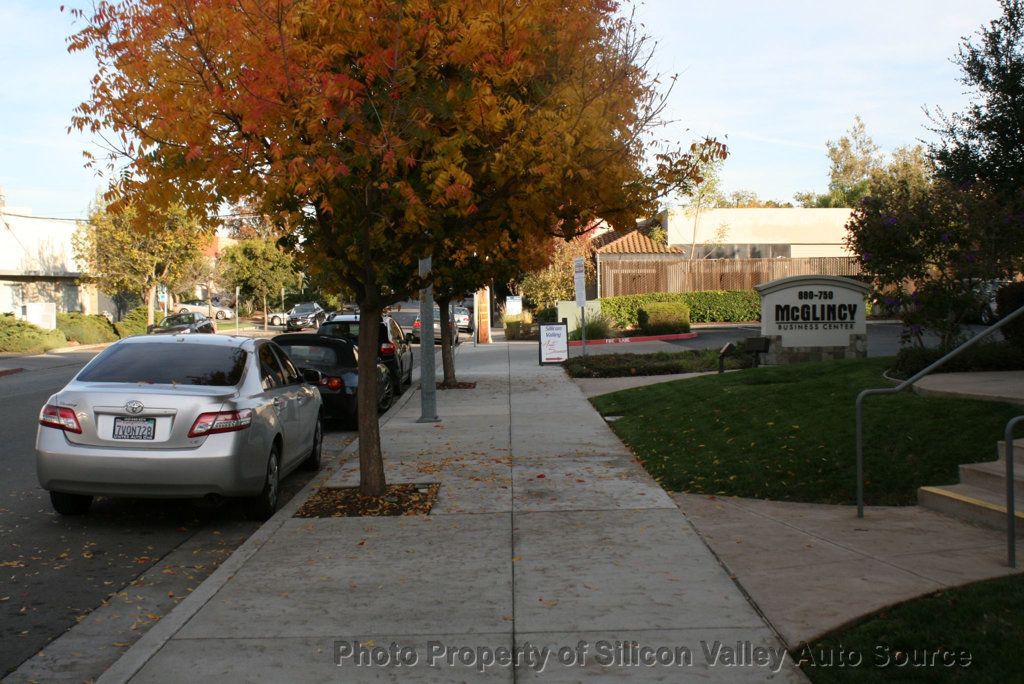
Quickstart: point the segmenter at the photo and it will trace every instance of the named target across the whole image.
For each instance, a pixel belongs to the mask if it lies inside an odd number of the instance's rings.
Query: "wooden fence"
[[[691,260],[674,255],[652,255],[648,257],[610,259],[599,254],[598,265],[599,297],[660,292],[676,292],[718,290],[751,290],[756,285],[781,278],[798,275],[856,276],[861,273],[860,263],[854,257],[833,257],[738,259],[699,259]]]

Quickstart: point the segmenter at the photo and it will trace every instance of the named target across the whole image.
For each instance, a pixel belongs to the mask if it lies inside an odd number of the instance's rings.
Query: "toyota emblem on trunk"
[[[131,414],[136,414],[141,413],[144,409],[144,405],[140,401],[136,400],[129,400],[124,407],[127,412]]]

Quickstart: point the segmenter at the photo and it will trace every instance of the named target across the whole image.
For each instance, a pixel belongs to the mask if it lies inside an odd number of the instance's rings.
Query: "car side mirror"
[[[314,369],[302,368],[300,371],[305,382],[315,385],[319,385],[322,381],[323,375],[320,371]]]

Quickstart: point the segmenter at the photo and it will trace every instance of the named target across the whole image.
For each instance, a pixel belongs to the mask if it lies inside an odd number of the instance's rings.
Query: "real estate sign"
[[[779,339],[782,347],[793,348],[847,347],[851,342],[852,336],[866,336],[866,313],[865,298],[870,288],[866,284],[847,278],[828,276],[794,276],[755,286],[761,296],[761,336]]]
[[[562,363],[568,359],[568,330],[565,322],[557,323],[540,323],[539,328],[539,361],[541,365]]]

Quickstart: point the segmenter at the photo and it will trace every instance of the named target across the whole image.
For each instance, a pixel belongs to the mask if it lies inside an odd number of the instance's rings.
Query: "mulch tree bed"
[[[439,484],[395,484],[387,486],[387,493],[382,497],[363,496],[357,487],[322,487],[315,493],[299,508],[294,517],[305,518],[319,518],[373,516],[427,515],[436,501]]]
[[[443,390],[450,389],[475,389],[477,382],[457,382],[450,385],[440,381],[437,385],[437,389]]]

